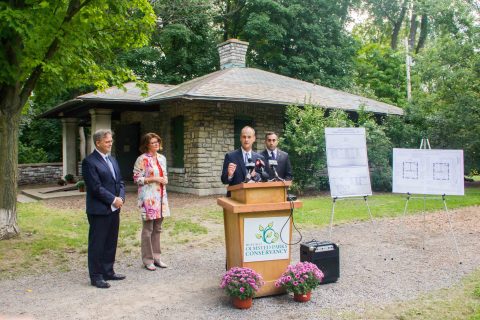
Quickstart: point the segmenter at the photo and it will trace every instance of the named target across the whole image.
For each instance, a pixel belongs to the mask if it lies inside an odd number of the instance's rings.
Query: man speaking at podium
[[[253,143],[255,142],[255,130],[249,126],[245,126],[241,131],[240,138],[241,144],[241,148],[230,152],[225,155],[221,179],[222,183],[227,184],[230,186],[239,184],[245,182],[249,182],[246,180],[260,181],[260,176],[255,169],[247,170],[247,166],[251,167],[259,159],[264,162],[266,160],[260,155],[252,150]],[[230,192],[227,192],[227,197],[230,197]]]
[[[267,132],[265,136],[265,145],[266,149],[260,154],[267,160],[266,165],[270,180],[276,177],[270,165],[269,164],[269,160],[275,160],[277,163],[276,170],[278,177],[284,180],[292,180],[292,170],[289,158],[288,153],[278,149],[279,138],[275,132]]]

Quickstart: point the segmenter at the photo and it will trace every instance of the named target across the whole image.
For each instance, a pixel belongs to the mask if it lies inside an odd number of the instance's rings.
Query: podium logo
[[[272,244],[278,242],[279,238],[279,233],[275,231],[273,227],[274,223],[270,221],[265,228],[261,223],[258,228],[259,232],[255,235],[257,239],[261,239],[264,243],[268,244]]]

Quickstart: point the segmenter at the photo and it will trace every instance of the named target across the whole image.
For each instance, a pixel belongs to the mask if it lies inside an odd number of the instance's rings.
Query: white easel
[[[462,263],[459,251],[458,245],[451,221],[451,217],[447,207],[446,200],[446,195],[444,194],[439,197],[432,196],[428,197],[424,194],[422,197],[418,197],[412,196],[408,191],[403,215],[403,219],[404,221],[406,216],[409,200],[412,199],[423,199],[423,231],[422,244],[422,248],[425,249],[426,220],[426,199],[442,199],[446,215],[448,219],[450,232],[453,240],[458,258],[461,265]],[[431,149],[430,144],[428,138],[422,138],[421,143],[419,149]]]
[[[338,200],[349,200],[347,199],[354,200],[359,200],[363,199],[365,202],[370,218],[372,224],[373,226],[373,218],[368,202],[367,197],[369,196],[365,195],[364,196],[356,197],[332,197],[332,207],[330,220],[329,233],[329,239],[332,240],[331,235],[332,234],[333,222],[335,207],[337,199]]]

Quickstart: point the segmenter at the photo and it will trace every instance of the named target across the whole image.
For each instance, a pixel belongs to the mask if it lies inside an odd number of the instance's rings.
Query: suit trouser
[[[152,264],[155,260],[159,260],[161,252],[160,245],[160,235],[162,223],[164,218],[160,218],[152,220],[144,221],[143,220],[143,224],[141,236],[141,248],[142,262],[146,265]]]
[[[90,278],[93,280],[101,279],[105,276],[113,275],[114,273],[113,264],[114,266],[117,245],[120,219],[119,214],[120,210],[118,210],[113,213],[106,215],[87,215],[90,226],[89,230],[88,249],[88,265]]]

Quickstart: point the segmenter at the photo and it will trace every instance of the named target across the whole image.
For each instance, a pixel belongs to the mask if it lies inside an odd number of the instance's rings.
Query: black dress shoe
[[[105,281],[106,280],[123,280],[127,277],[126,276],[121,274],[116,273],[112,275],[104,276]]]
[[[105,281],[106,280],[101,279],[99,280],[91,280],[91,285],[96,287],[99,288],[105,289],[110,287],[110,284]]]

